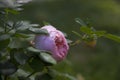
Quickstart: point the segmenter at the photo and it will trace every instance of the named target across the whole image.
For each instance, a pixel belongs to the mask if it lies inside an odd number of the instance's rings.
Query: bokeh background
[[[67,33],[69,39],[73,40],[71,41],[76,41],[79,37],[75,35],[72,31],[76,31],[79,32],[80,26],[79,24],[75,22],[75,18],[81,18],[83,21],[88,22],[96,29],[99,30],[105,30],[110,33],[120,36],[120,0],[32,0],[34,1],[23,6],[25,8],[24,9],[17,18],[17,20],[27,20],[31,22],[32,23],[36,23],[41,25],[39,26],[43,26],[43,21],[47,21],[48,22],[57,28],[61,30],[66,33]],[[70,47],[70,50],[66,60],[54,66],[54,68],[61,72],[66,73],[73,75],[79,79],[77,80],[120,80],[120,44],[116,42],[104,38],[99,38],[95,47],[89,47],[83,44],[79,44]]]

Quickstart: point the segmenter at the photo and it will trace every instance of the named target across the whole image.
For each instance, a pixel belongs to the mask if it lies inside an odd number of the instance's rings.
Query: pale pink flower
[[[42,50],[45,50],[51,52],[53,58],[58,62],[64,59],[66,56],[68,52],[69,47],[65,38],[64,34],[63,33],[52,26],[50,25],[45,25],[47,26],[43,26],[43,27],[39,29],[46,29],[48,31],[49,35],[43,35],[39,34],[41,35],[36,35],[35,39],[34,40],[34,44],[35,48]]]

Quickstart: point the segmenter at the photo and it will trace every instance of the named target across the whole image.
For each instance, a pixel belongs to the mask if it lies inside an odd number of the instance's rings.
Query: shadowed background
[[[117,35],[120,35],[120,1],[118,0],[35,0],[35,1],[28,4],[24,6],[23,5],[24,9],[17,18],[17,20],[28,20],[32,22],[33,23],[37,23],[41,25],[39,26],[43,26],[43,21],[47,21],[48,22],[57,28],[61,30],[66,33],[67,33],[69,39],[73,40],[74,41],[78,39],[78,38],[79,37],[72,33],[72,31],[76,31],[79,32],[80,26],[79,24],[75,22],[75,18],[80,18],[86,22],[92,23],[91,24],[91,26],[98,30],[105,30],[110,33]],[[55,66],[56,69],[62,72],[73,74],[75,76],[79,75],[77,76],[81,79],[79,80],[120,80],[119,73],[120,75],[120,44],[110,40],[104,38],[98,39],[96,47],[92,48],[87,46],[83,44],[79,44],[75,46],[71,46],[71,48],[67,57],[67,60],[62,62]]]

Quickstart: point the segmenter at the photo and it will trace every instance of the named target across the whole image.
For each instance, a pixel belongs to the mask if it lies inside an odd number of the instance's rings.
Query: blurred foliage
[[[80,80],[118,80],[120,79],[119,75],[120,71],[120,47],[119,43],[117,43],[113,42],[116,41],[120,42],[119,41],[120,29],[120,22],[119,24],[120,18],[120,4],[119,0],[34,0],[34,1],[30,3],[23,6],[21,7],[25,9],[23,10],[18,7],[13,9],[6,8],[6,9],[1,8],[0,11],[0,67],[0,80],[2,79],[13,80],[28,80],[32,79],[39,80],[75,80],[75,76],[76,77]],[[53,58],[51,62],[51,56],[46,52],[41,51],[34,48],[29,44],[29,41],[34,38],[34,34],[43,34],[47,35],[47,32],[44,30],[38,30],[38,24],[31,24],[34,23],[39,23],[41,27],[43,24],[44,26],[43,21],[47,21],[61,29],[62,31],[67,33],[69,38],[73,40],[73,44],[75,44],[75,46],[71,46],[67,60],[63,61],[56,65],[53,65],[57,63],[55,62]],[[100,37],[106,37],[104,38],[96,39]],[[15,10],[22,10],[21,12]],[[113,35],[114,34],[119,35],[117,36]],[[78,19],[81,18],[82,20]],[[76,19],[78,20],[73,20]],[[111,33],[113,34],[108,34]]]
[[[0,80],[42,80],[52,80],[53,78],[51,73],[51,76],[49,72],[51,69],[49,67],[57,63],[56,60],[53,59],[49,53],[45,51],[41,51],[34,48],[30,46],[30,41],[34,39],[35,34],[49,35],[48,34],[48,32],[46,30],[40,29],[37,27],[40,25],[36,24],[30,24],[30,22],[28,21],[16,21],[10,20],[9,15],[14,15],[14,16],[19,13],[18,7],[14,7],[6,6],[6,4],[8,4],[12,2],[13,1],[7,3],[7,0],[4,2],[4,0],[2,1],[0,1],[0,4],[3,3],[2,7],[0,7],[0,43]],[[32,76],[34,78],[29,78]],[[36,74],[39,73],[40,73],[40,75]],[[5,5],[3,4],[5,3]],[[34,75],[35,74],[37,75]]]

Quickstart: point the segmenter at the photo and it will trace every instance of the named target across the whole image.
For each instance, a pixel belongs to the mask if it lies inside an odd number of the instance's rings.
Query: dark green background
[[[19,20],[28,20],[32,22],[30,23],[36,23],[41,25],[39,26],[43,26],[43,21],[46,21],[50,23],[57,28],[68,34],[68,38],[74,41],[78,39],[78,38],[79,37],[72,33],[73,30],[79,32],[80,26],[79,24],[75,22],[75,18],[80,18],[86,22],[90,22],[93,27],[98,30],[105,30],[110,33],[117,35],[120,35],[120,1],[118,0],[37,0],[39,1],[36,0],[36,2],[32,2],[24,6],[24,9],[17,18]],[[95,48],[87,47],[86,45],[82,44],[70,47],[70,49],[69,53],[67,57],[67,60],[62,62],[55,66],[55,68],[62,72],[67,73],[67,72],[74,75],[75,76],[79,74],[86,80],[120,80],[120,44],[116,42],[104,38],[100,38],[99,40],[98,38],[97,44]]]

